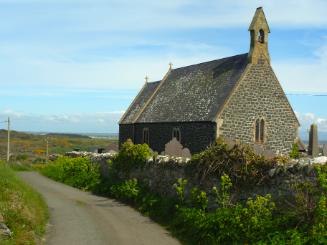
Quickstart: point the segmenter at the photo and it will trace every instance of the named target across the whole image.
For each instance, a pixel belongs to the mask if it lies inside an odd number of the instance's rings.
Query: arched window
[[[260,142],[263,143],[264,142],[265,128],[265,123],[264,119],[261,119],[260,126]]]
[[[258,118],[255,123],[255,142],[259,142],[260,140],[260,121]]]
[[[149,144],[149,129],[147,128],[143,128],[143,143],[150,145]]]
[[[181,133],[179,128],[173,128],[172,137],[172,138],[176,138],[177,140],[177,141],[181,142]]]
[[[265,41],[265,34],[263,30],[261,28],[258,33],[258,42],[260,43],[264,43]]]
[[[255,122],[255,142],[258,143],[264,143],[265,139],[265,120],[263,119],[257,119]]]

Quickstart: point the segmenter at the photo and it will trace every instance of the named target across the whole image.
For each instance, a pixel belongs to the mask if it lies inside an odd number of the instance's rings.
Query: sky
[[[24,131],[117,133],[118,129],[118,121],[144,83],[144,77],[148,75],[151,81],[161,80],[168,69],[168,63],[172,62],[174,68],[248,52],[250,39],[248,29],[256,8],[262,5],[270,27],[269,46],[272,66],[300,121],[302,134],[306,134],[308,128],[311,123],[317,123],[319,132],[327,133],[327,0],[317,0],[260,1],[254,0],[172,0],[158,1],[136,0],[131,1],[123,0],[0,0],[0,72],[0,122],[10,116],[13,129]],[[2,122],[0,128],[6,127]]]

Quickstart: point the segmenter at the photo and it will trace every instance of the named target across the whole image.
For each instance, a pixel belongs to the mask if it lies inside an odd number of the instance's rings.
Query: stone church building
[[[297,138],[299,123],[295,114],[271,66],[268,45],[270,30],[262,8],[258,8],[249,27],[250,37],[250,49],[248,53],[238,55],[174,69],[170,68],[161,81],[153,82],[146,82],[141,90],[120,120],[119,125],[119,143],[121,144],[130,138],[135,144],[146,143],[154,150],[160,152],[164,151],[166,145],[174,136],[185,147],[193,153],[199,152],[203,150],[220,136],[224,138],[260,147],[278,154],[288,154]]]

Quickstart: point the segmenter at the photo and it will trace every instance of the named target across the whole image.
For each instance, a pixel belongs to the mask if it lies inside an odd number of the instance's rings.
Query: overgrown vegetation
[[[299,147],[297,143],[294,143],[292,149],[291,154],[290,152],[290,157],[294,159],[297,159],[301,157],[301,154],[299,150]]]
[[[24,245],[29,244],[36,244],[44,233],[46,224],[48,219],[48,211],[47,206],[41,196],[15,176],[14,171],[2,162],[0,162],[0,215],[3,216],[5,223],[13,233],[11,238],[5,240],[0,238],[0,244],[20,244]]]
[[[115,172],[116,173],[122,173],[126,175],[128,175],[131,170],[136,168],[140,168],[144,167],[145,164],[147,159],[151,156],[151,152],[149,147],[145,144],[133,144],[131,140],[127,140],[124,144],[122,144],[119,154],[116,157],[112,162],[111,170]]]
[[[204,151],[192,157],[190,168],[194,175],[197,175],[200,183],[209,176],[221,176],[226,173],[232,180],[235,185],[248,185],[250,186],[259,183],[264,182],[268,175],[268,171],[277,164],[276,159],[267,160],[262,156],[256,155],[250,146],[242,145],[235,145],[231,147],[224,143],[223,139],[219,138],[215,143],[210,146]]]
[[[96,164],[92,164],[88,158],[78,157],[79,158],[60,157],[55,161],[47,165],[42,165],[45,167],[41,167],[41,173],[48,177],[72,186],[86,190],[93,190],[96,185],[100,182],[99,166]]]
[[[199,183],[211,174],[220,178],[220,182],[209,192],[201,191],[201,184],[190,189],[189,193],[185,193],[189,183],[187,179],[178,178],[172,187],[176,194],[174,199],[151,192],[148,186],[139,179],[129,178],[129,173],[136,168],[141,169],[146,166],[146,160],[150,155],[150,151],[147,145],[134,145],[130,142],[125,143],[117,157],[109,162],[109,177],[100,179],[96,168],[92,170],[96,172],[91,190],[116,198],[135,207],[155,220],[167,226],[173,234],[186,244],[327,244],[327,165],[315,167],[319,186],[314,186],[310,183],[300,181],[294,188],[295,195],[289,200],[287,205],[274,202],[269,194],[262,196],[257,195],[244,201],[234,201],[231,197],[235,185],[241,186],[245,184],[249,187],[264,182],[269,170],[277,164],[277,159],[267,160],[254,154],[251,149],[243,146],[235,146],[230,148],[219,140],[205,151],[195,156],[188,167],[191,174],[197,174]],[[83,160],[79,159],[73,164],[69,158],[61,158],[57,162],[41,171],[54,179],[73,185],[70,181],[56,177],[66,174],[67,178],[73,176],[75,180],[85,176],[84,172],[77,171],[78,167],[68,167],[74,164],[78,165]],[[209,207],[210,200],[213,200],[214,205]],[[84,189],[86,185],[75,185]],[[59,170],[52,166],[60,166]]]

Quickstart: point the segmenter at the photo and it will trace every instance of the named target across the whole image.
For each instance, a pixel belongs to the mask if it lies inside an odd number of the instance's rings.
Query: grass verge
[[[14,171],[2,162],[0,162],[0,213],[3,217],[5,223],[13,233],[11,238],[5,240],[0,237],[0,244],[8,245],[11,244],[22,244],[26,245],[31,244],[37,244],[41,243],[41,238],[45,231],[46,225],[49,215],[47,206],[41,195],[35,191],[16,176]]]

